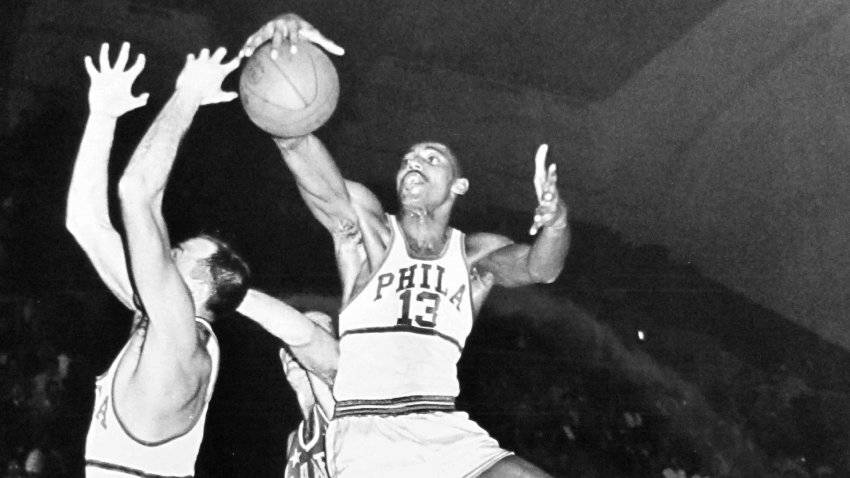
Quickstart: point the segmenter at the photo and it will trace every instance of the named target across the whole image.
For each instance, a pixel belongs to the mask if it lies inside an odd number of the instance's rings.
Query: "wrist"
[[[291,137],[283,137],[273,136],[273,139],[279,149],[283,150],[290,151],[295,149],[305,142],[309,135],[303,135],[305,136]]]
[[[191,87],[183,86],[178,86],[175,90],[173,97],[177,102],[183,106],[191,108],[199,108],[203,102],[203,92],[196,90]]]
[[[89,117],[91,120],[102,121],[116,121],[120,115],[116,115],[105,110],[96,108],[90,108]]]
[[[568,226],[568,217],[567,210],[564,204],[560,203],[558,208],[558,212],[555,218],[548,224],[544,225],[545,228],[553,230],[565,230]]]

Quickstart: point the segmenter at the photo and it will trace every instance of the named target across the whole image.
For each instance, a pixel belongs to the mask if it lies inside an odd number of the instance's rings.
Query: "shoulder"
[[[499,249],[514,244],[513,240],[503,235],[491,233],[478,232],[465,235],[465,245],[467,258],[470,264],[474,264],[491,253]]]

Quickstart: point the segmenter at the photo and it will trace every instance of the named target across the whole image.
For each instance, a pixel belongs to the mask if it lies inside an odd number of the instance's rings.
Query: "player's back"
[[[195,462],[203,435],[207,409],[217,376],[220,352],[218,342],[209,325],[201,319],[196,319],[197,323],[208,329],[210,335],[206,345],[213,365],[202,411],[192,426],[183,434],[155,442],[146,441],[134,436],[117,413],[114,401],[114,385],[116,372],[119,364],[131,345],[132,339],[118,355],[107,372],[97,378],[94,412],[87,436],[85,453],[87,478],[124,478],[140,476],[175,476],[188,477],[194,475]]]

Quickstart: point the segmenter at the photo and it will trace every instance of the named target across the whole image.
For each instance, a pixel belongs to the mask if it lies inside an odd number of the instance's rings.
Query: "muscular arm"
[[[317,220],[334,236],[355,234],[357,226],[357,218],[348,189],[342,175],[330,154],[318,138],[311,134],[302,137],[289,139],[275,138],[275,142],[287,166],[293,174],[302,197]]]
[[[107,202],[108,174],[108,161],[117,119],[103,114],[92,113],[88,119],[75,164],[69,189],[66,213],[66,226],[86,253],[102,280],[118,299],[129,308],[133,308],[131,286],[125,263],[123,245],[120,237],[110,221]]]
[[[557,168],[555,164],[546,165],[546,157],[548,153],[548,145],[544,144],[539,147],[535,156],[535,165],[534,186],[539,202],[535,212],[533,225],[529,231],[531,235],[539,234],[532,245],[516,244],[501,236],[481,234],[471,237],[469,243],[471,255],[479,256],[481,261],[472,260],[482,273],[488,274],[494,284],[509,287],[513,287],[537,283],[549,283],[556,280],[561,271],[570,246],[570,236],[567,206],[561,198],[557,186]]]
[[[175,92],[152,124],[134,153],[119,183],[119,190],[133,280],[149,321],[144,347],[135,375],[147,390],[160,390],[174,397],[192,397],[207,379],[210,361],[195,325],[195,306],[189,289],[172,258],[170,240],[161,209],[166,184],[176,157],[178,146],[199,107],[204,104],[233,100],[236,94],[221,91],[220,86],[225,76],[239,65],[235,60],[225,64],[220,63],[226,52],[220,48],[212,57],[205,48],[197,58],[189,54],[186,64],[177,81]]]
[[[562,270],[570,245],[570,233],[569,228],[564,221],[564,226],[543,226],[533,244],[517,244],[501,236],[482,234],[472,236],[469,241],[473,248],[481,251],[481,258],[476,264],[480,272],[492,274],[493,284],[508,287],[517,287],[537,283],[551,283],[557,278]]]
[[[132,67],[125,71],[130,44],[124,43],[114,66],[110,67],[108,55],[109,45],[104,43],[101,47],[98,70],[89,56],[85,60],[86,69],[90,77],[89,104],[90,113],[75,163],[68,195],[66,214],[66,226],[86,253],[104,283],[125,306],[132,309],[132,289],[126,265],[122,241],[110,220],[108,208],[108,163],[118,116],[145,104],[148,95],[133,96],[131,92],[133,82],[144,67],[145,57],[140,54]]]
[[[119,183],[122,214],[126,230],[129,256],[136,289],[150,321],[146,346],[153,348],[152,355],[160,357],[188,356],[196,350],[198,343],[194,320],[194,306],[190,294],[171,257],[171,244],[161,209],[165,186],[176,158],[178,146],[200,104],[199,97],[177,90],[154,121],[131,158]]]
[[[385,221],[383,208],[375,196],[361,184],[345,180],[329,153],[317,137],[309,135],[300,138],[290,139],[275,138],[276,143],[286,164],[293,174],[302,197],[313,215],[331,234],[334,242],[336,257],[343,289],[343,303],[347,302],[358,286],[357,281],[367,276],[382,260],[389,234],[389,229]],[[363,271],[364,265],[368,271]]]
[[[316,324],[305,315],[282,301],[259,291],[250,289],[237,311],[259,324],[270,333],[286,343],[300,364],[307,370],[315,374],[329,385],[333,384],[337,369],[339,354],[338,342],[332,335]]]

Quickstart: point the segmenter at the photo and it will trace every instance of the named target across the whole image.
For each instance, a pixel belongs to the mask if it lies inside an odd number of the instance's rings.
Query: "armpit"
[[[362,242],[362,234],[359,226],[357,222],[346,219],[342,219],[338,222],[335,235],[346,242],[353,242],[358,243]]]

